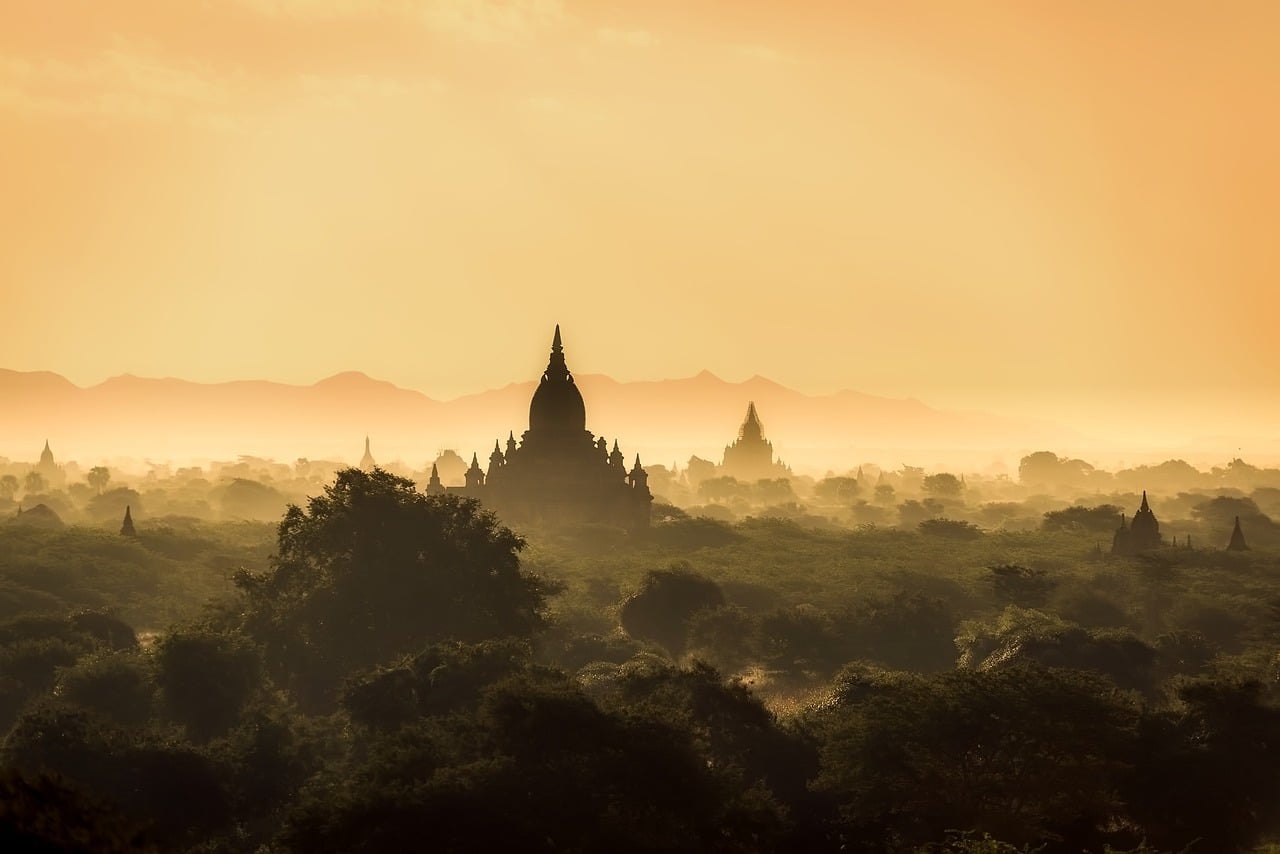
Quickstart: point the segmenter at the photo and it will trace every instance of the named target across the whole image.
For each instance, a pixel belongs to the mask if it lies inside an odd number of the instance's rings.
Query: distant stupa
[[[444,494],[446,490],[440,478],[437,465],[433,462],[430,476],[426,490],[426,494],[431,495],[437,495]]]
[[[725,448],[721,468],[723,473],[743,481],[752,482],[760,479],[786,477],[790,474],[789,469],[779,461],[774,460],[772,443],[765,438],[764,430],[753,401],[748,403],[747,410],[736,440]]]
[[[370,444],[370,438],[366,436],[364,453],[359,465],[360,469],[366,471],[372,471],[377,465],[371,453]]]
[[[131,508],[127,504],[120,532],[122,536],[131,537],[136,537],[137,533],[131,515]]]
[[[1241,528],[1239,516],[1236,516],[1233,531],[1229,543],[1225,549],[1229,551],[1242,551],[1250,549],[1247,545]]]
[[[1143,490],[1141,506],[1127,529],[1125,515],[1121,514],[1120,526],[1114,535],[1111,553],[1117,555],[1131,555],[1160,547],[1163,543],[1159,530],[1159,524],[1149,505],[1146,491]]]

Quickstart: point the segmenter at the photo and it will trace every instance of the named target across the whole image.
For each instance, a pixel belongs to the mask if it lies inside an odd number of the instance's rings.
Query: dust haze
[[[1275,335],[1280,214],[1280,6],[1242,1],[1228,10],[1184,4],[703,3],[555,0],[211,0],[203,2],[12,0],[0,28],[0,402],[0,850],[22,852],[863,852],[867,854],[1140,854],[1280,851],[1280,346]]]

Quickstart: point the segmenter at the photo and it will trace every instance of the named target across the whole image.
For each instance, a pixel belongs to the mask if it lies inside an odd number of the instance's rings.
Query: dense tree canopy
[[[358,669],[372,667],[444,639],[473,640],[534,633],[542,624],[544,584],[521,569],[518,554],[525,543],[473,500],[450,496],[424,496],[411,481],[380,471],[345,470],[305,510],[292,505],[279,525],[277,550],[267,573],[240,573],[235,580],[247,598],[244,629],[263,644],[271,671],[309,704],[332,702],[334,689],[344,677]]]

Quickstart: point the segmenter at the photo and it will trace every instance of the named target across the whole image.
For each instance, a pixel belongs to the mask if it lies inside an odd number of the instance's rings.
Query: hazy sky
[[[553,322],[564,324],[571,368],[626,380],[687,376],[705,368],[731,380],[761,374],[808,392],[849,388],[955,406],[1052,414],[1070,420],[1184,418],[1212,429],[1226,416],[1280,429],[1280,2],[866,2],[799,0],[5,0],[0,17],[0,367],[55,370],[84,385],[121,372],[209,381],[248,377],[307,383],[350,368],[443,398],[528,378],[540,371]]]

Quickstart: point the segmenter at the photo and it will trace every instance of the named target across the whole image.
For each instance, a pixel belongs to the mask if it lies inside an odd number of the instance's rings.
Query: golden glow
[[[1280,5],[1273,3],[836,3],[499,0],[119,0],[7,0],[0,40],[0,274],[5,320],[0,367],[57,371],[84,385],[124,372],[206,381],[261,378],[304,384],[352,368],[443,399],[537,376],[552,323],[564,324],[573,369],[628,380],[689,376],[704,368],[736,381],[758,373],[809,393],[849,388],[946,406],[1038,415],[1116,437],[1280,433],[1280,239]]]

